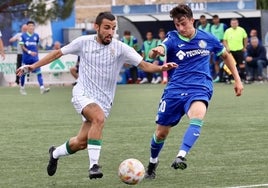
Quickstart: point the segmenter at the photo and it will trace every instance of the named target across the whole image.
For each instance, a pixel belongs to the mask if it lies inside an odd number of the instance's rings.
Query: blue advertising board
[[[256,10],[256,1],[254,0],[237,0],[239,1],[221,2],[195,2],[187,3],[191,8],[193,12],[202,12],[207,11],[205,12],[214,11],[226,11],[230,10],[234,11],[239,10]],[[174,7],[178,5],[174,3],[169,3],[171,4],[165,4],[143,5],[128,5],[112,6],[112,13],[116,15],[124,15],[129,14],[127,15],[136,14],[156,14],[167,13]]]

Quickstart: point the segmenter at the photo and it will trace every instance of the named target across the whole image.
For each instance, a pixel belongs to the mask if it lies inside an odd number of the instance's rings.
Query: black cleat
[[[53,146],[52,145],[49,149],[49,153],[50,157],[49,162],[47,168],[47,172],[49,176],[53,176],[56,172],[57,168],[57,165],[58,159],[54,159],[53,156],[52,152],[53,154],[53,152],[56,148]]]
[[[89,169],[89,178],[92,179],[102,178],[103,177],[103,173],[101,171],[101,167],[99,165],[95,164],[94,164],[92,168]]]
[[[145,178],[148,179],[155,179],[156,175],[155,170],[156,172],[157,165],[158,167],[159,162],[155,163],[151,163],[151,161],[148,165],[147,169],[145,173]]]
[[[174,160],[174,161],[171,166],[172,167],[175,169],[179,169],[183,170],[187,168],[187,165],[185,161],[186,161],[186,158],[180,156],[178,157]]]

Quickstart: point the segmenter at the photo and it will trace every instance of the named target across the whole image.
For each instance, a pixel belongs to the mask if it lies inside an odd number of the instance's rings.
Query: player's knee
[[[91,120],[91,126],[95,127],[93,128],[102,129],[104,126],[105,119],[104,115],[100,114],[96,116]]]
[[[157,130],[155,134],[156,138],[158,141],[161,140],[165,140],[168,134],[168,132],[159,130]]]

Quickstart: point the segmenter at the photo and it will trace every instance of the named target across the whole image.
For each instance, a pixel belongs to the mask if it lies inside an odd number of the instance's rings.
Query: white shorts
[[[82,115],[82,119],[83,121],[87,121],[87,120],[82,114],[83,109],[89,104],[94,103],[99,105],[100,107],[104,112],[106,119],[109,113],[109,111],[105,111],[101,105],[93,99],[89,97],[81,95],[76,95],[74,96],[73,96],[71,101],[74,107],[78,114]]]

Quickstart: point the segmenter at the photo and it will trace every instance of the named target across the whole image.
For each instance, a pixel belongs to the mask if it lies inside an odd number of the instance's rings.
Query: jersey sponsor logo
[[[194,50],[186,51],[185,52],[181,50],[178,52],[177,52],[176,56],[177,56],[179,60],[183,60],[185,56],[190,57],[196,56],[197,55],[206,56],[210,55],[210,51],[206,49],[198,49]]]
[[[183,60],[186,54],[186,53],[181,50],[175,55],[177,56],[179,60]]]
[[[38,44],[36,42],[32,42],[26,41],[25,44],[26,46],[33,45],[31,46],[36,46]]]

